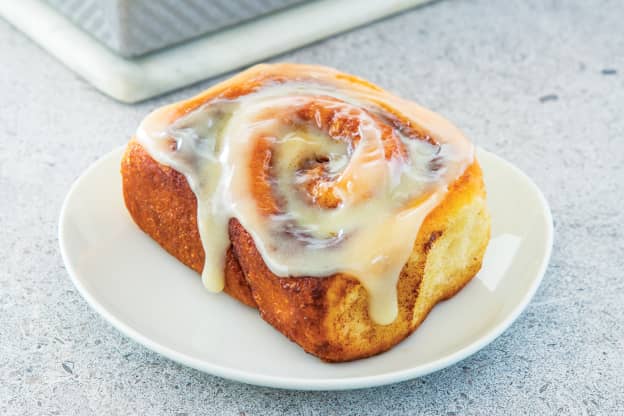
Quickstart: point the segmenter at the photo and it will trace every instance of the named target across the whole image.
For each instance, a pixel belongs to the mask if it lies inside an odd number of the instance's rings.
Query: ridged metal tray
[[[133,103],[248,65],[382,18],[436,0],[291,0],[280,4],[299,4],[227,28],[200,35],[191,40],[131,59],[117,53],[94,36],[83,30],[49,3],[54,2],[71,3],[75,6],[65,6],[85,20],[83,16],[93,16],[87,3],[97,6],[96,0],[0,0],[0,16],[21,31],[102,92],[122,102]],[[146,16],[153,31],[146,35],[149,40],[171,30],[168,23],[153,24],[157,20]],[[91,17],[94,27],[102,29],[106,22],[122,20],[106,19],[103,7],[98,18]],[[141,3],[147,0],[100,0],[104,4]],[[127,55],[142,50],[126,48],[123,52]],[[179,30],[184,30],[184,24],[171,24]],[[180,0],[174,4],[188,3],[199,0]],[[241,7],[244,0],[230,0]],[[141,25],[136,22],[133,30],[140,31]],[[160,42],[158,48],[168,43]]]
[[[83,29],[122,56],[129,57],[137,56],[245,21],[309,0],[47,0],[47,2]]]

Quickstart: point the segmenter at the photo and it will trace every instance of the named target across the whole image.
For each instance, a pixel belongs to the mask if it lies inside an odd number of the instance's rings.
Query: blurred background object
[[[0,15],[105,94],[124,102],[137,102],[270,57],[433,0],[184,0],[21,0],[0,2]]]
[[[47,2],[70,19],[76,24],[123,57],[135,57],[158,49],[185,41],[206,33],[215,31],[292,6],[305,0],[180,0],[47,0]]]

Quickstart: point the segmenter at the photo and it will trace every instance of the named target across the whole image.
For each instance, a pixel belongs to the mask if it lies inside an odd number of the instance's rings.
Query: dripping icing
[[[473,147],[454,126],[434,113],[382,91],[340,79],[331,70],[316,70],[312,76],[316,80],[267,84],[249,94],[233,99],[214,99],[171,121],[171,115],[181,104],[176,104],[156,110],[141,123],[136,137],[154,159],[183,173],[198,200],[198,228],[206,256],[202,279],[207,289],[217,292],[223,290],[224,280],[225,254],[229,246],[228,224],[229,218],[236,218],[251,235],[264,261],[272,272],[279,276],[326,276],[341,272],[356,277],[368,292],[370,317],[379,324],[392,324],[398,312],[396,287],[400,273],[412,251],[414,242],[424,218],[444,197],[448,185],[462,174],[473,158]],[[313,102],[341,116],[357,119],[360,142],[356,145],[330,137],[317,126],[321,124],[318,114],[305,128],[284,121],[273,115],[288,114]],[[271,148],[272,190],[281,197],[282,211],[268,215],[259,212],[257,201],[253,198],[249,170],[255,142],[261,137]],[[403,117],[428,131],[438,145],[407,137],[397,129],[392,129],[407,154],[387,160],[376,115],[385,113],[378,105],[402,110]],[[331,181],[338,204],[330,209],[320,207],[300,190],[313,182],[319,170]],[[286,66],[283,70],[297,72],[297,66]],[[261,71],[260,66],[249,71]]]

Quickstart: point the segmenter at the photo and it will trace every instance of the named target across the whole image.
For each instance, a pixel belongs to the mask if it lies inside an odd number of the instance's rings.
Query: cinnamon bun
[[[262,318],[310,353],[330,362],[346,361],[370,356],[391,348],[415,330],[435,304],[454,295],[479,271],[490,231],[482,174],[472,145],[455,126],[436,114],[363,80],[325,67],[289,64],[257,65],[191,99],[160,108],[146,117],[127,147],[121,166],[125,204],[137,225],[176,258],[201,274],[206,289],[217,292],[223,291],[247,305],[258,308]]]

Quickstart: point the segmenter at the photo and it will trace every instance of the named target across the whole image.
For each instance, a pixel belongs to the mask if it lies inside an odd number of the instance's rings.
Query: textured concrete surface
[[[326,64],[353,72],[438,110],[462,127],[477,143],[512,161],[534,178],[552,204],[556,230],[554,253],[547,275],[533,302],[519,320],[494,343],[463,362],[427,377],[380,388],[346,392],[314,393],[281,391],[238,384],[182,367],[128,340],[95,314],[72,286],[60,258],[56,234],[60,205],[72,181],[94,160],[127,140],[144,114],[152,108],[201,90],[211,81],[135,106],[121,105],[101,95],[0,20],[0,340],[0,414],[117,415],[140,414],[194,415],[207,414],[245,415],[266,414],[524,414],[605,415],[624,414],[624,215],[621,208],[624,197],[624,1],[612,0],[451,1],[447,0],[302,49],[278,59]]]

